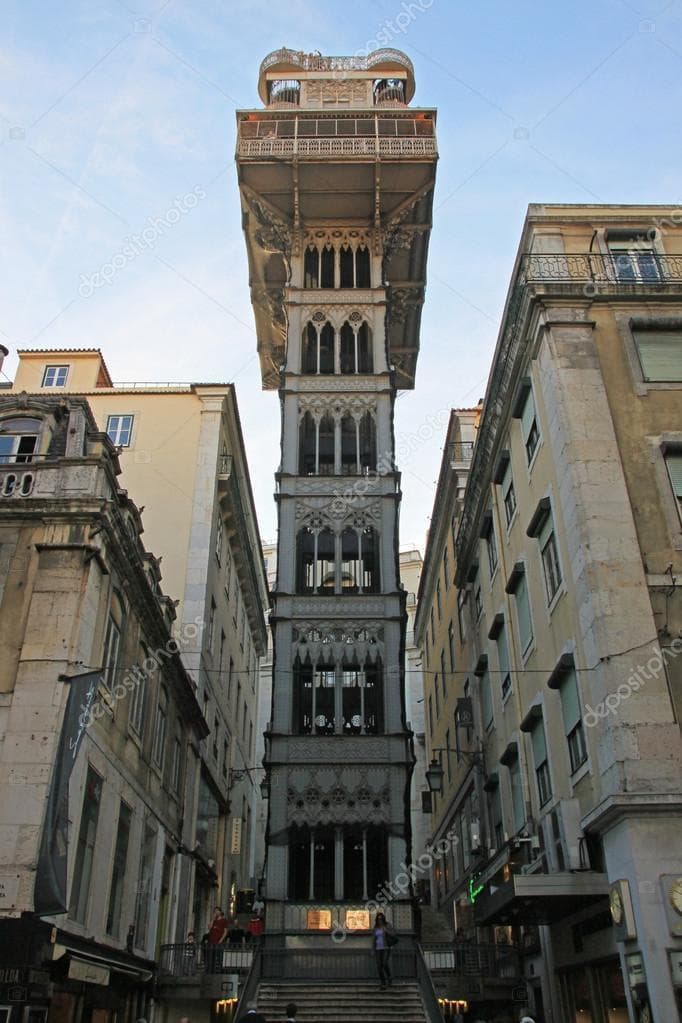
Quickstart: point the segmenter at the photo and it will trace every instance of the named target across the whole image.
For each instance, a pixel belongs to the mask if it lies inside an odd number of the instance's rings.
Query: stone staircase
[[[286,1020],[285,1007],[288,1002],[293,1002],[298,1006],[297,1023],[394,1023],[398,1020],[402,1023],[428,1023],[418,983],[408,981],[396,981],[386,990],[381,990],[378,981],[332,982],[325,984],[313,982],[260,982],[257,997],[258,1009],[269,1023],[282,1023]]]

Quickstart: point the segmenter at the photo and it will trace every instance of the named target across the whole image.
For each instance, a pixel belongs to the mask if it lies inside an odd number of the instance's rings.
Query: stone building
[[[389,49],[362,57],[328,57],[282,49],[264,58],[258,84],[264,108],[238,112],[237,165],[264,388],[278,389],[282,410],[281,465],[276,477],[279,524],[276,583],[273,594],[274,664],[272,714],[266,750],[270,787],[266,869],[267,939],[287,946],[328,947],[333,928],[353,944],[352,930],[367,931],[371,919],[367,904],[410,856],[409,784],[414,758],[407,722],[404,686],[405,592],[400,588],[397,528],[401,481],[394,460],[393,411],[397,390],[414,386],[436,157],[434,110],[408,107],[414,91],[413,69],[405,55]],[[400,930],[412,931],[411,892],[406,888],[388,909]]]
[[[552,1021],[591,1019],[594,1023],[674,1020],[682,1004],[682,773],[680,722],[682,706],[682,234],[677,210],[663,207],[531,206],[528,211],[487,389],[455,543],[442,531],[432,531],[425,564],[442,573],[445,549],[453,564],[458,615],[453,618],[455,672],[429,726],[432,745],[454,747],[430,778],[441,793],[434,801],[433,836],[453,835],[450,854],[435,873],[438,900],[469,936],[521,952],[531,1008]],[[417,632],[425,638],[438,602],[438,586],[423,589]],[[426,655],[435,695],[440,652],[432,643]],[[434,508],[445,500],[445,461]]]
[[[176,631],[184,637],[181,652],[211,734],[199,745],[200,769],[195,833],[183,888],[185,929],[180,941],[192,930],[199,940],[208,928],[214,907],[220,905],[228,916],[249,910],[256,879],[253,875],[253,837],[264,771],[255,756],[258,696],[258,663],[266,648],[265,610],[268,606],[267,584],[260,551],[261,547],[234,385],[221,383],[171,384],[114,384],[100,350],[21,350],[12,392],[54,396],[85,395],[99,426],[117,447],[123,483],[143,511],[145,537],[162,560],[165,588],[176,604]],[[172,1015],[207,1013],[221,991],[195,980],[184,993],[176,986],[161,994]],[[183,950],[170,944],[159,952],[161,975],[182,973]]]
[[[142,547],[140,511],[119,484],[120,468],[114,445],[97,425],[87,402],[78,396],[10,394],[0,393],[0,959],[2,966],[1,1000],[7,1023],[50,1018],[65,1023],[82,1019],[147,1017],[153,992],[151,983],[160,946],[185,934],[188,923],[184,892],[198,806],[200,746],[209,732],[191,680],[179,655],[185,636],[177,630],[173,602],[161,593],[159,560]]]

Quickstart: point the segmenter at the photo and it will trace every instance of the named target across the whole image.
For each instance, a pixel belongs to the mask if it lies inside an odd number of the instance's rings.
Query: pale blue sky
[[[530,202],[681,202],[682,0],[576,0],[569,2],[422,0],[291,0],[277,3],[182,0],[4,0],[0,61],[1,209],[3,238],[0,284],[0,340],[9,347],[101,346],[115,380],[235,380],[263,538],[276,535],[272,474],[278,461],[279,408],[276,393],[261,392],[233,156],[236,107],[257,106],[257,70],[263,55],[280,46],[346,55],[370,48],[380,32],[414,61],[418,89],[414,103],[438,107],[439,167],[416,390],[400,398],[396,426],[403,475],[402,544],[423,544],[445,430],[437,425],[420,445],[409,441],[428,417],[482,397],[525,209]],[[193,192],[206,197],[188,201],[174,224],[128,259],[109,284],[93,289],[84,284],[154,218],[166,215],[175,201]],[[11,377],[17,361],[11,355],[4,368]]]

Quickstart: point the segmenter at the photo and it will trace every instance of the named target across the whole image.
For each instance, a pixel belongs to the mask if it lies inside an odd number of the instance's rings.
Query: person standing
[[[267,1023],[265,1018],[257,1009],[257,1005],[255,1002],[251,1002],[247,1007],[247,1011],[239,1017],[236,1023]]]
[[[286,1015],[287,1019],[286,1023],[297,1023],[296,1019],[297,1011],[297,1005],[292,1002],[286,1005],[285,1010]]]
[[[215,972],[220,972],[218,967],[222,965],[222,950],[221,946],[224,945],[228,931],[228,923],[221,908],[216,906],[208,935],[209,956],[210,968]]]
[[[390,968],[390,954],[391,946],[395,941],[395,937],[389,928],[383,913],[377,912],[375,919],[373,937],[373,946],[380,983],[381,990],[386,990],[387,986],[392,986],[392,976]]]

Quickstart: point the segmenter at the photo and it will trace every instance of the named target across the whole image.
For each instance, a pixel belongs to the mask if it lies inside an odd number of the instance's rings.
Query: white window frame
[[[42,388],[59,389],[66,387],[70,368],[70,364],[47,364],[44,368],[42,383]]]
[[[156,716],[153,747],[152,754],[152,762],[162,774],[165,760],[168,723],[168,694],[165,686],[161,685],[159,692],[159,699]]]
[[[132,414],[112,414],[107,416],[107,425],[106,432],[113,444],[118,447],[130,447],[132,440],[132,436],[135,416]]]

